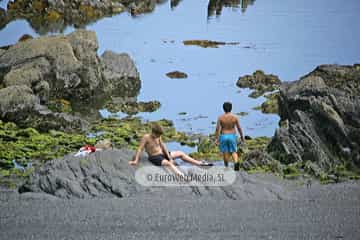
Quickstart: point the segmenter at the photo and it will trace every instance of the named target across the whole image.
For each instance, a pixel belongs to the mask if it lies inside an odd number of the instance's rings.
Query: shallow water
[[[239,119],[247,136],[272,136],[280,118],[275,115],[266,115],[251,109],[262,102],[264,98],[254,99],[248,98],[249,90],[236,87],[236,82],[239,76],[253,73],[257,68],[277,75],[284,81],[295,80],[311,71],[319,64],[352,64],[360,61],[360,34],[357,26],[360,21],[360,1],[356,0],[339,1],[335,0],[319,0],[315,1],[295,0],[280,1],[256,0],[244,10],[240,7],[223,7],[220,15],[208,15],[208,0],[184,0],[172,9],[169,2],[157,6],[153,13],[139,16],[135,18],[126,13],[103,19],[85,28],[96,31],[99,41],[99,55],[107,49],[117,52],[128,52],[135,61],[141,76],[142,86],[138,99],[144,101],[159,100],[163,105],[156,113],[145,113],[140,115],[145,119],[156,120],[162,118],[173,120],[177,129],[185,131],[208,134],[214,132],[215,128],[213,123],[222,112],[222,102],[232,100],[234,113],[243,111],[251,113]],[[37,35],[24,19],[9,23],[0,33],[0,46],[14,43],[24,34]],[[183,45],[182,40],[202,39],[241,43],[237,45],[220,46],[219,48],[203,48]],[[164,74],[175,70],[186,72],[190,76],[186,79],[170,79]],[[67,27],[65,33],[73,32],[74,27]],[[178,115],[184,111],[188,115]],[[6,1],[2,1],[0,5],[4,5]]]

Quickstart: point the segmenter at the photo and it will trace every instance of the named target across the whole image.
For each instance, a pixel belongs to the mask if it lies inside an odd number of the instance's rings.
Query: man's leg
[[[234,161],[234,169],[235,171],[239,171],[240,166],[239,161],[238,155],[237,152],[233,152],[232,154],[231,152],[231,155]]]
[[[227,167],[228,167],[228,163],[231,155],[229,154],[231,153],[225,152],[223,154],[224,166]]]
[[[173,159],[180,158],[184,161],[195,165],[202,165],[202,162],[198,160],[192,158],[188,155],[181,151],[172,151],[170,154]]]

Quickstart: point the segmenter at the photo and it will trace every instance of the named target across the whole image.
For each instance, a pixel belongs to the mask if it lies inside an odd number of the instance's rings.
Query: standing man
[[[237,152],[237,141],[236,128],[240,135],[243,142],[245,141],[243,133],[239,123],[238,117],[231,112],[232,108],[232,103],[226,101],[223,105],[223,109],[225,113],[218,118],[215,135],[216,139],[216,144],[219,145],[220,150],[223,154],[224,164],[227,168],[230,157],[232,157],[234,161],[234,170],[239,172],[239,158]]]

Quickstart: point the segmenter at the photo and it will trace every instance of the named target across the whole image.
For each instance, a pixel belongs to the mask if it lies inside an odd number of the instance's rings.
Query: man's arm
[[[168,151],[166,146],[163,142],[160,136],[160,141],[159,139],[161,149],[162,149],[164,155],[168,157],[167,158],[171,161],[173,161],[173,160],[170,154],[169,155],[169,151]]]
[[[140,159],[140,156],[144,149],[145,145],[147,141],[146,135],[145,137],[144,135],[140,142],[140,144],[135,155],[136,156],[134,156],[132,161],[129,161],[129,164],[132,165],[137,165]]]
[[[215,135],[215,143],[218,144],[219,138],[221,130],[220,118],[218,118],[216,126]]]
[[[240,128],[240,124],[238,118],[236,118],[236,126],[239,133],[241,137],[241,139],[244,143],[245,141],[245,140],[243,132],[241,126]]]

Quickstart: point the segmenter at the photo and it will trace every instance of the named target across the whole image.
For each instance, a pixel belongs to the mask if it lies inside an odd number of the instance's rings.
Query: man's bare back
[[[236,133],[236,127],[240,128],[240,127],[237,116],[231,113],[226,113],[222,115],[221,115],[218,120],[219,127],[221,128],[221,133],[224,134],[232,133]]]

